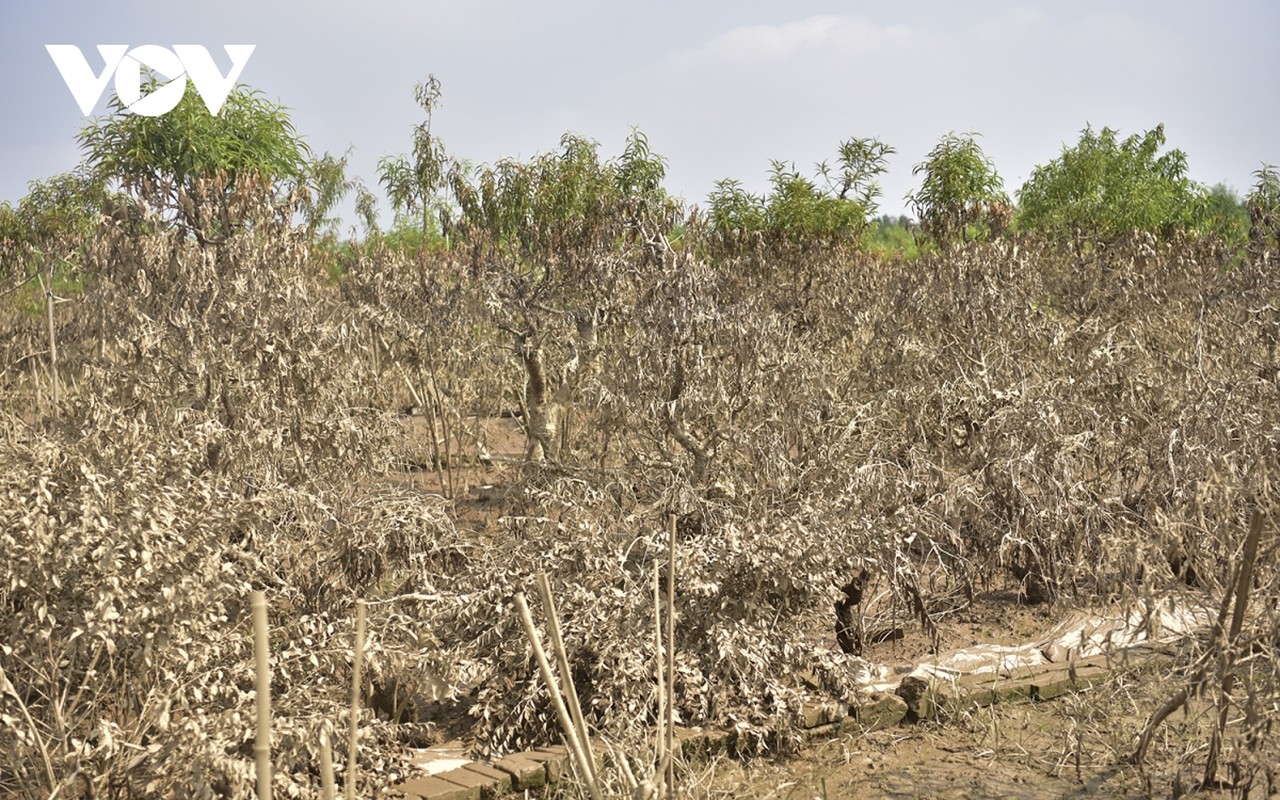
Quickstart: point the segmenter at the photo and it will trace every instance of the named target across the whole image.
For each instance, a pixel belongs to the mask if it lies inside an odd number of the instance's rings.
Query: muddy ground
[[[955,710],[939,719],[812,742],[791,756],[743,761],[724,757],[686,766],[683,798],[798,800],[829,798],[937,798],[941,800],[968,798],[1167,798],[1192,793],[1202,779],[1204,757],[1217,713],[1207,702],[1195,701],[1165,722],[1153,744],[1146,768],[1135,767],[1128,759],[1148,716],[1185,683],[1177,664],[1120,674],[1083,692],[1051,700]],[[903,620],[898,637],[870,646],[863,655],[876,664],[908,665],[934,654],[982,644],[1019,644],[1037,640],[1075,609],[1065,604],[1025,604],[1012,581],[997,578],[966,606],[940,620],[936,641],[910,621]],[[425,464],[396,478],[437,494],[450,482],[455,491],[455,523],[484,539],[502,514],[504,491],[526,443],[518,418],[472,419],[468,422],[482,427],[484,457],[478,464],[471,453],[449,476]],[[1280,753],[1254,754],[1226,748],[1218,777],[1230,780],[1233,763],[1249,760],[1280,764]],[[1280,785],[1204,791],[1198,796],[1280,798]],[[407,420],[426,463],[428,428],[420,416]],[[465,746],[466,720],[460,719],[441,733]]]
[[[1046,702],[1021,702],[953,712],[940,720],[859,733],[810,744],[793,757],[745,763],[724,759],[704,766],[689,797],[806,800],[826,798],[924,799],[1013,798],[1020,800],[1049,800],[1059,798],[1175,798],[1192,792],[1203,778],[1204,760],[1217,712],[1206,702],[1196,701],[1167,720],[1156,736],[1144,770],[1128,762],[1138,736],[1149,715],[1182,686],[1181,677],[1172,666],[1155,670],[1118,674],[1098,686]],[[1280,798],[1274,765],[1270,787],[1263,776],[1252,787],[1223,787],[1194,794],[1206,797]],[[1280,765],[1280,753],[1255,753],[1229,748],[1225,750],[1218,779],[1230,782],[1235,762]]]

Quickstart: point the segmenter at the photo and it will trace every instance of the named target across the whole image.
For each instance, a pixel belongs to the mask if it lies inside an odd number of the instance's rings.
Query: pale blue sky
[[[803,169],[832,156],[840,139],[875,136],[897,148],[884,181],[883,211],[898,213],[916,182],[911,170],[946,131],[977,131],[1011,191],[1089,123],[1134,133],[1164,122],[1170,145],[1186,150],[1193,179],[1247,189],[1261,161],[1280,162],[1280,5],[1273,2],[856,2],[587,2],[583,0],[448,2],[397,0],[285,2],[24,2],[0,0],[0,200],[17,201],[29,181],[70,169],[80,160],[73,136],[85,121],[43,45],[78,44],[97,70],[96,44],[204,44],[225,70],[224,43],[257,45],[240,79],[290,107],[296,126],[315,150],[340,152],[353,145],[352,171],[374,187],[379,157],[408,150],[411,129],[421,116],[412,98],[413,84],[434,72],[445,90],[434,127],[452,152],[479,162],[552,150],[566,129],[598,139],[607,155],[619,152],[631,125],[639,125],[669,164],[668,189],[700,203],[718,178],[735,177],[755,191],[765,188],[770,159],[793,161]]]

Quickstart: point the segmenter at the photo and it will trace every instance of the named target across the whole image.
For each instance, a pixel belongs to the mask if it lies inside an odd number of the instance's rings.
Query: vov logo
[[[160,116],[176,107],[185,93],[186,77],[190,78],[210,112],[217,115],[255,48],[255,45],[223,45],[232,65],[227,75],[223,76],[206,48],[200,45],[174,45],[171,49],[156,45],[143,45],[131,48],[127,45],[96,45],[105,67],[96,75],[77,45],[46,45],[46,48],[83,113],[88,116],[101,97],[113,73],[115,91],[121,102],[132,113],[151,117]],[[143,67],[168,80],[146,95],[142,95]]]

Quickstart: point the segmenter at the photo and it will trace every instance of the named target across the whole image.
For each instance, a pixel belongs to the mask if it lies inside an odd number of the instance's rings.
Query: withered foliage
[[[265,588],[271,601],[275,788],[290,795],[316,795],[319,731],[346,729],[354,600],[370,600],[369,676],[359,750],[366,795],[403,775],[403,753],[465,715],[481,749],[496,751],[556,739],[554,714],[513,610],[512,595],[549,573],[585,712],[594,728],[635,743],[652,727],[655,708],[652,575],[665,561],[669,520],[676,524],[676,706],[681,721],[786,730],[806,695],[849,697],[864,662],[836,646],[833,607],[856,574],[881,577],[897,612],[934,632],[976,592],[1009,587],[1029,600],[1083,602],[1180,588],[1221,594],[1253,510],[1276,520],[1276,452],[1280,444],[1280,273],[1263,258],[1229,257],[1208,241],[1135,239],[1085,253],[1004,238],[903,262],[826,249],[706,258],[695,218],[676,250],[656,238],[618,243],[593,262],[589,287],[558,280],[530,290],[517,274],[467,253],[405,254],[371,243],[349,254],[344,279],[330,285],[289,215],[244,186],[253,224],[205,248],[158,225],[124,228],[107,221],[72,253],[85,290],[35,314],[6,307],[0,317],[0,620],[0,792],[28,795],[251,797],[253,688],[248,592]],[[1259,770],[1277,706],[1275,533],[1259,555],[1240,671],[1245,720],[1230,730],[1222,762]],[[499,470],[483,422],[502,413],[534,421],[530,447]],[[480,468],[501,479],[498,522],[478,530],[460,511]],[[413,487],[408,468],[439,471],[439,493]],[[411,404],[431,433],[415,442],[403,411]],[[26,264],[41,257],[10,243],[2,256]]]

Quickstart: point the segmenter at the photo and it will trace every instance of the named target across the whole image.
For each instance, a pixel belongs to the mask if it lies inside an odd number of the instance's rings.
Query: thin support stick
[[[271,800],[271,704],[270,693],[271,675],[265,592],[257,589],[251,593],[251,605],[254,634],[254,645],[256,668],[256,731],[254,747],[257,779],[257,795],[259,800]]]
[[[332,756],[332,749],[328,729],[321,731],[319,745],[320,767],[323,800],[336,800],[336,786]]]
[[[356,602],[356,627],[353,660],[351,703],[348,739],[348,759],[344,790],[346,800],[354,800],[357,780],[357,740],[362,679],[363,655],[365,640],[366,616],[366,607],[363,599]]]
[[[677,520],[674,514],[670,517],[669,536],[669,551],[667,585],[667,634],[666,669],[667,673],[666,728],[665,732],[667,757],[666,774],[667,790],[670,796],[674,796],[676,791],[674,759],[674,714],[675,698],[674,694],[675,674],[674,656],[675,652],[675,592],[676,568],[675,564]]]
[[[548,630],[552,647],[564,686],[568,709],[581,745],[586,753],[592,753],[588,731],[581,709],[562,637],[558,618],[546,573],[541,571],[537,576],[537,586],[548,621]],[[593,782],[598,780],[593,758],[587,758],[587,765]]]
[[[530,642],[544,682],[547,686],[573,760],[588,789],[593,800],[603,800],[596,782],[592,779],[593,771],[587,766],[588,756],[583,749],[575,730],[573,723],[557,685],[548,660],[544,651],[523,593],[516,593],[515,602],[521,623]]]
[[[655,669],[657,677],[657,691],[655,741],[655,767],[657,771],[656,782],[661,792],[664,781],[666,762],[666,716],[665,661],[663,639],[660,566],[655,563],[653,574]]]

